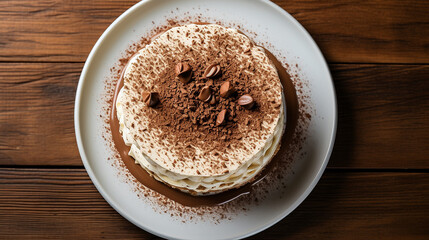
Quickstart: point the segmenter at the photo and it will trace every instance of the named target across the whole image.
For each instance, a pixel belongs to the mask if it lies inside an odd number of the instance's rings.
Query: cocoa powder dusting
[[[222,70],[222,75],[216,79],[212,80],[207,79],[204,74],[207,56],[201,57],[197,52],[188,51],[183,54],[188,57],[188,64],[193,68],[192,78],[190,82],[184,83],[177,78],[175,73],[169,69],[160,74],[160,80],[155,89],[160,94],[161,104],[156,107],[157,111],[148,111],[148,118],[152,120],[147,127],[160,129],[165,136],[161,135],[161,139],[175,134],[174,142],[178,142],[190,145],[196,139],[214,143],[206,147],[215,150],[223,151],[225,145],[224,142],[234,144],[246,134],[236,126],[244,123],[249,114],[254,121],[248,128],[255,128],[261,125],[264,117],[269,111],[267,106],[262,104],[250,110],[239,106],[237,101],[239,96],[252,92],[259,92],[259,90],[248,84],[248,75],[239,75],[238,64],[232,59],[226,59],[218,65]],[[220,97],[220,88],[224,81],[229,81],[235,89],[235,93],[225,98]],[[227,109],[228,113],[223,124],[216,124],[216,120],[220,112]],[[181,149],[181,153],[185,155],[193,155],[192,147],[188,149]],[[173,59],[168,65],[173,66],[177,64]],[[260,101],[265,101],[264,96],[259,96]],[[183,131],[187,129],[192,129],[195,131]],[[175,130],[171,130],[171,126],[175,126]],[[221,142],[217,141],[220,139],[224,140]],[[213,103],[209,101],[215,99]]]

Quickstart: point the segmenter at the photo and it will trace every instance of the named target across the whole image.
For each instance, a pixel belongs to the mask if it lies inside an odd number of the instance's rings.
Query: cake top
[[[128,133],[144,155],[157,164],[174,173],[186,176],[217,176],[237,170],[240,166],[254,157],[272,136],[275,127],[278,123],[282,105],[282,86],[275,67],[266,55],[263,49],[253,44],[249,38],[236,30],[213,24],[205,25],[191,24],[172,28],[159,36],[151,43],[137,53],[129,63],[124,75],[124,86],[118,100],[123,106],[123,112]]]

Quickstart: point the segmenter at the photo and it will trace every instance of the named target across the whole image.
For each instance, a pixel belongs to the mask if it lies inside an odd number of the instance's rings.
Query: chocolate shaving
[[[255,102],[253,98],[249,95],[248,94],[241,96],[238,100],[238,104],[245,108],[246,109],[250,109],[254,106]]]
[[[226,116],[227,112],[226,110],[222,110],[217,116],[216,121],[216,125],[219,126],[225,124],[226,120]]]
[[[206,87],[203,87],[198,97],[201,100],[205,102],[208,102],[210,100],[211,96],[211,90],[209,86],[204,86]]]
[[[156,92],[143,92],[142,97],[143,95],[143,99],[147,106],[152,107],[156,106],[159,102],[160,100],[159,94]]]
[[[176,75],[183,84],[187,83],[191,80],[192,74],[192,69],[187,62],[180,62],[176,65],[175,70]]]
[[[205,71],[204,74],[205,77],[208,78],[214,78],[220,75],[221,71],[221,69],[219,65],[220,64],[213,64],[209,66],[208,66]]]
[[[235,90],[233,86],[231,85],[230,81],[226,81],[221,85],[220,90],[220,96],[224,98],[227,98],[235,92]]]

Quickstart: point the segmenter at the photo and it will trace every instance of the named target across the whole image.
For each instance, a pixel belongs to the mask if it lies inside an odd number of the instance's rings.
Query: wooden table
[[[274,1],[292,14],[313,36],[327,59],[334,79],[339,104],[338,134],[333,154],[325,174],[309,197],[287,218],[251,239],[429,239],[429,2],[417,0],[339,1],[280,1]],[[49,0],[43,1],[13,0],[0,2],[0,239],[158,239],[153,235],[141,230],[123,218],[105,202],[90,180],[82,164],[75,141],[73,115],[76,86],[84,61],[98,38],[115,19],[136,1],[74,1]]]

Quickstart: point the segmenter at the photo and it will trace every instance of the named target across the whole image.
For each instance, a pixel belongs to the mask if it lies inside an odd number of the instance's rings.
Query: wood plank
[[[429,233],[428,223],[429,199],[429,173],[347,173],[328,170],[314,190],[301,206],[281,222],[250,239],[340,239],[344,236],[353,236],[357,239],[426,239]],[[145,239],[158,239],[131,224],[114,211],[104,200],[94,187],[83,169],[68,170],[52,169],[0,169],[0,230],[3,239]]]
[[[100,1],[85,1],[81,0],[75,1],[52,0],[42,1],[19,1],[0,1],[0,39],[0,61],[50,61],[73,62],[84,61],[97,40],[108,26],[121,14],[138,1],[124,1],[118,0]]]
[[[381,0],[375,1],[368,0],[360,1],[351,0],[341,1],[320,1],[316,0],[304,1],[287,1],[280,0],[274,1],[287,11],[301,23],[313,37],[329,62],[382,63],[428,63],[429,57],[427,53],[429,49],[429,14],[429,1],[421,1]]]
[[[427,13],[429,9],[429,3],[425,1],[414,0],[410,1],[392,0],[378,1],[362,1],[348,0],[339,2],[333,1],[319,1],[315,0],[307,1],[291,1],[278,0],[273,1],[290,13],[304,26],[315,39],[330,62],[385,63],[429,63],[429,18]],[[85,60],[95,42],[106,28],[123,12],[137,2],[129,0],[125,1],[114,0],[104,1],[75,1],[49,0],[45,1],[14,0],[10,1],[0,1],[0,50],[0,61],[40,61],[81,62]]]
[[[265,232],[257,235],[250,239],[266,239],[264,236],[269,236],[267,239],[343,239],[427,239],[429,232],[427,225],[429,206],[427,199],[429,195],[428,188],[428,173],[353,173],[333,172],[327,171],[309,197],[289,216]]]
[[[336,87],[339,109],[338,136],[329,167],[366,168],[428,168],[429,144],[429,86],[426,79],[429,74],[429,65],[388,65],[332,64],[331,68]],[[74,133],[73,114],[75,92],[82,63],[0,63],[0,145],[0,165],[71,165],[78,166],[82,164],[76,146]]]
[[[83,64],[25,63],[0,63],[0,115],[0,165],[82,165],[78,152],[74,132],[74,99],[79,76]]]
[[[429,137],[429,86],[428,82],[429,66],[413,65],[387,65],[383,66],[375,65],[345,65],[332,65],[331,69],[336,88],[339,112],[337,138],[330,164],[331,167],[372,168],[429,168]]]

